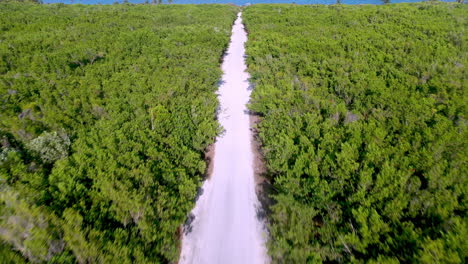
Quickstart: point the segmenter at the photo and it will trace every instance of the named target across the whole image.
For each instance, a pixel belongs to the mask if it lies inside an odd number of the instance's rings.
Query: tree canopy
[[[466,68],[468,64],[466,42],[467,6],[454,3],[419,3],[375,6],[267,5],[252,5],[244,10],[244,19],[248,30],[247,59],[254,87],[250,109],[260,116],[259,136],[274,189],[272,196],[275,203],[271,206],[269,251],[274,263],[465,263],[468,255],[467,195],[468,171],[467,93]]]
[[[17,262],[19,255],[34,263],[165,263],[177,261],[179,251],[179,229],[191,209],[202,176],[205,172],[204,150],[221,130],[216,120],[218,104],[215,92],[221,75],[220,59],[229,42],[231,26],[236,16],[237,8],[225,5],[183,6],[120,5],[96,6],[55,4],[47,5],[0,3],[0,253],[16,250],[5,255],[8,261]]]

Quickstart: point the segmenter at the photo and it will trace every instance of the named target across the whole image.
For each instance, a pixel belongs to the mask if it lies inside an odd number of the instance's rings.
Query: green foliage
[[[18,253],[14,251],[5,243],[0,243],[0,256],[2,256],[2,263],[9,264],[22,264],[26,263],[26,262],[19,253]]]
[[[181,6],[121,5],[99,6],[73,5],[44,5],[0,3],[0,161],[1,217],[0,229],[1,239],[32,262],[71,263],[173,263],[179,255],[178,230],[191,209],[205,167],[203,152],[221,130],[215,118],[218,102],[216,96],[217,83],[221,76],[220,59],[229,42],[231,26],[238,8],[225,5]]]
[[[48,133],[50,132],[45,132],[44,134],[34,139],[28,143],[28,148],[34,152],[39,153],[41,159],[45,162],[50,163],[65,157],[68,155],[68,149],[70,145],[70,140],[66,134],[60,134],[56,132]]]
[[[32,262],[35,263],[51,260],[52,256],[62,252],[64,246],[64,242],[50,225],[55,219],[42,213],[40,209],[29,204],[25,200],[20,200],[17,193],[8,189],[1,189],[0,202],[2,205],[0,212],[2,216],[0,220],[0,238],[4,241],[12,245],[14,249],[19,251]]]
[[[270,222],[271,240],[268,247],[275,263],[464,263],[468,256],[467,239],[468,133],[466,127],[467,102],[466,67],[468,63],[466,45],[466,5],[442,3],[421,3],[374,6],[338,6],[256,5],[245,8],[244,16],[249,35],[247,50],[249,68],[254,86],[250,109],[260,115],[259,133],[268,168],[276,189]]]

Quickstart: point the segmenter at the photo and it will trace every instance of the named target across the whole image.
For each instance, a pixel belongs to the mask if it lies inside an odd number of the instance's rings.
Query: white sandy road
[[[257,218],[257,208],[259,204],[255,191],[255,187],[251,141],[252,137],[246,105],[250,97],[248,78],[244,57],[245,53],[244,44],[248,39],[242,23],[241,13],[239,13],[232,30],[231,42],[222,65],[223,74],[223,83],[219,89],[219,98],[222,110],[219,116],[219,120],[226,132],[217,139],[215,146],[215,155],[213,161],[213,172],[210,179],[206,180],[203,186],[203,193],[197,201],[196,205],[192,212],[195,217],[190,227],[191,231],[185,230],[182,242],[181,264],[247,264],[266,263],[268,258],[266,254],[265,245],[266,236],[263,222]]]

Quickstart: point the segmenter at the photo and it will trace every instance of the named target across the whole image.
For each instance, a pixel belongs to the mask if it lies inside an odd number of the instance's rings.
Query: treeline
[[[468,255],[467,203],[468,169],[467,96],[466,67],[468,63],[466,27],[468,8],[465,4],[419,3],[378,6],[340,6],[254,5],[245,9],[244,16],[249,35],[247,47],[248,63],[254,86],[250,109],[260,116],[259,136],[275,191],[272,195],[275,203],[271,208],[269,250],[274,263],[466,263]]]
[[[220,59],[229,42],[231,26],[236,16],[237,8],[225,5],[179,6],[118,5],[110,6],[8,4],[2,3],[0,9],[0,251],[3,263],[15,263],[22,260],[19,255],[34,263],[165,263],[177,261],[179,251],[179,228],[191,209],[202,175],[205,171],[204,150],[221,130],[215,118],[218,104],[215,92],[221,75]]]

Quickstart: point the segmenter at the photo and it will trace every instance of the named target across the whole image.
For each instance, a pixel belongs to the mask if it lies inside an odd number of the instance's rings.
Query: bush
[[[28,144],[28,148],[33,151],[39,154],[40,158],[47,163],[51,163],[68,156],[68,151],[71,143],[69,137],[65,133],[51,132],[45,132],[40,136],[34,139]]]
[[[250,109],[260,114],[259,135],[275,190],[274,197],[276,204],[272,206],[270,252],[275,263],[462,263],[467,257],[466,229],[468,169],[467,159],[468,133],[466,126],[466,79],[467,51],[460,44],[464,38],[467,6],[453,3],[419,3],[376,6],[327,6],[263,5],[247,7],[243,17],[250,35],[247,44],[248,63],[254,85]]]

